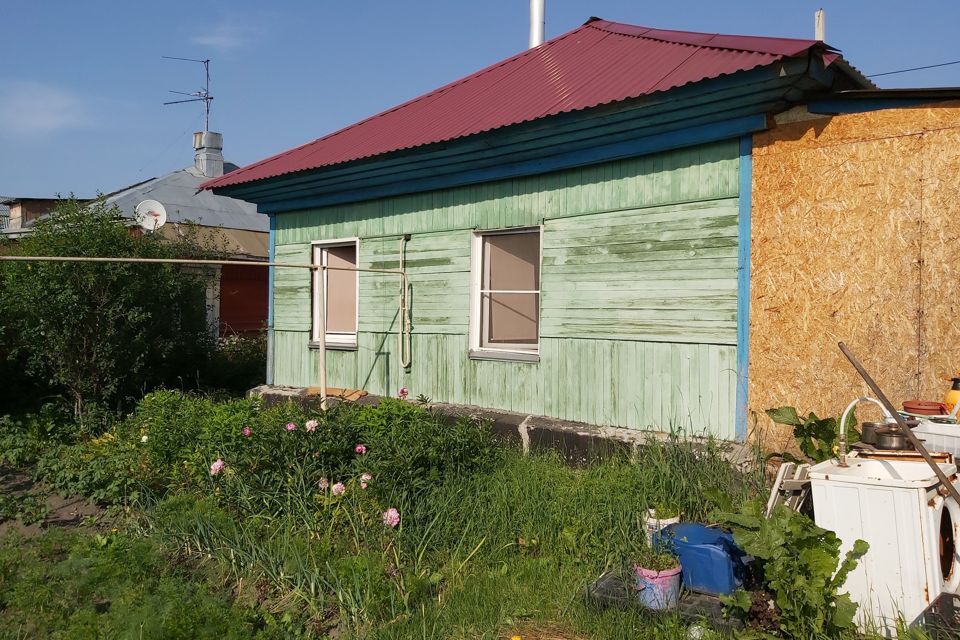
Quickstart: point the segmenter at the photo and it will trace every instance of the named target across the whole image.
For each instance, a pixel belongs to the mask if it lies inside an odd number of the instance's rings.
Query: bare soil
[[[43,485],[35,482],[27,472],[0,467],[0,495],[44,495],[48,511],[46,518],[40,523],[27,525],[15,520],[0,521],[0,537],[11,531],[16,531],[27,538],[38,536],[46,529],[52,527],[69,527],[96,530],[104,528],[106,510],[80,496],[63,496],[48,492]]]

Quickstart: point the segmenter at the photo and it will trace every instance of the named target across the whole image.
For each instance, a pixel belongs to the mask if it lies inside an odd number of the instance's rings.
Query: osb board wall
[[[844,340],[895,403],[915,398],[940,400],[949,383],[943,381],[960,367],[960,101],[929,108],[894,109],[781,124],[754,137],[752,212],[749,403],[755,434],[768,449],[786,448],[792,438],[788,428],[774,426],[762,410],[787,404],[822,416],[839,415],[850,400],[868,390],[836,347]],[[859,417],[876,417],[867,407],[861,407]]]

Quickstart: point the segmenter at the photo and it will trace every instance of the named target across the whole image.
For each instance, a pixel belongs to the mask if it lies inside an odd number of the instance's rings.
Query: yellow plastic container
[[[952,413],[954,408],[959,401],[960,403],[960,377],[954,377],[952,380],[952,387],[946,394],[943,401],[946,407],[948,413]]]

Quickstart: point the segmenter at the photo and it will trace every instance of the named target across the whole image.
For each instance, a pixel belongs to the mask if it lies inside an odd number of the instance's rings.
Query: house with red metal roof
[[[438,401],[631,429],[679,429],[741,440],[746,437],[752,139],[769,127],[773,116],[818,96],[876,88],[833,49],[821,41],[665,31],[591,18],[585,25],[424,95],[311,142],[204,183],[216,193],[252,202],[271,217],[271,255],[276,262],[322,264],[320,271],[274,268],[271,278],[269,381],[274,386],[316,386],[322,348],[328,385],[391,396],[402,386]]]

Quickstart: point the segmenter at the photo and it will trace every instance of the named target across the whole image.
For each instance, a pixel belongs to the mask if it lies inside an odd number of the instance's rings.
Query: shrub
[[[145,487],[144,480],[149,478],[141,456],[130,443],[117,440],[107,435],[95,441],[73,445],[54,445],[45,449],[37,461],[35,475],[56,491],[66,496],[81,495],[103,504],[119,504],[135,500]]]
[[[742,513],[728,515],[726,519],[734,531],[735,542],[748,554],[762,563],[763,583],[773,595],[776,606],[775,617],[779,619],[779,630],[789,638],[838,638],[853,627],[857,606],[846,593],[839,592],[846,578],[869,548],[865,541],[857,540],[840,563],[840,539],[832,532],[816,526],[813,521],[783,505],[776,507],[769,518],[764,517],[765,505],[757,499],[746,504]],[[745,592],[741,591],[727,602],[744,615],[751,610],[752,600]]]
[[[0,465],[6,465],[15,468],[22,468],[34,463],[48,444],[57,444],[73,442],[77,435],[76,429],[72,429],[72,420],[66,415],[62,404],[48,403],[41,407],[39,412],[18,418],[8,415],[0,416]]]
[[[27,373],[67,391],[77,416],[81,416],[89,404],[102,403],[115,410],[127,399],[160,384],[190,380],[206,358],[212,343],[207,326],[203,276],[200,272],[166,264],[140,264],[43,262],[39,263],[3,263],[0,273],[0,314],[6,325],[2,338],[13,356],[23,358]],[[133,235],[116,207],[106,207],[102,198],[91,204],[83,204],[72,198],[61,201],[51,218],[38,221],[29,235],[20,240],[15,250],[24,255],[53,256],[95,256],[161,258],[195,256],[203,251],[190,242],[172,242],[155,235]]]
[[[219,340],[204,374],[200,381],[202,387],[209,390],[221,391],[231,394],[243,395],[250,389],[264,382],[266,374],[267,342],[265,333],[253,335],[235,335],[224,337]]]
[[[499,449],[487,425],[474,419],[462,418],[452,423],[420,407],[395,399],[383,398],[378,406],[345,406],[342,413],[335,418],[340,424],[353,423],[362,438],[367,450],[358,463],[361,468],[378,478],[377,490],[394,495],[419,493],[450,476],[489,468],[497,458]]]

